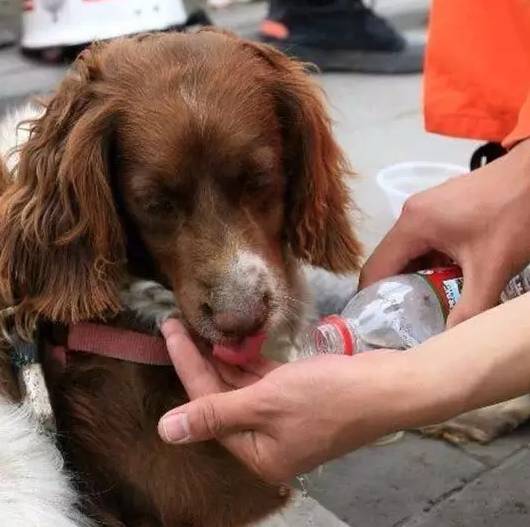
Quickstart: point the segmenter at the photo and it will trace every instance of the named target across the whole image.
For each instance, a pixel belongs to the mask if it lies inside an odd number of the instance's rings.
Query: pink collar
[[[135,363],[162,366],[168,366],[172,364],[163,338],[100,324],[82,322],[69,327],[67,346],[57,346],[53,348],[53,355],[61,364],[65,365],[67,354],[78,351]]]

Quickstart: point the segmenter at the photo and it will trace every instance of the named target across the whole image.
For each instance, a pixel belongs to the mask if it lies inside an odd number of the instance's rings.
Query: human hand
[[[360,287],[365,287],[378,280],[402,272],[418,258],[433,252],[443,253],[463,267],[464,285],[462,297],[448,318],[448,327],[452,326],[485,310],[496,304],[503,289],[511,277],[520,271],[530,260],[530,139],[520,143],[505,156],[467,175],[451,180],[440,186],[418,194],[408,200],[399,219],[365,264],[360,280]]]
[[[215,359],[201,355],[180,323],[170,319],[162,328],[174,366],[192,402],[171,411],[160,419],[159,432],[164,441],[179,444],[215,438],[261,477],[272,482],[284,482],[297,474],[314,468],[324,462],[400,428],[399,416],[409,414],[411,398],[408,390],[410,375],[405,369],[402,355],[386,351],[374,352],[352,357],[329,355],[283,365],[262,359],[243,368],[229,366]]]

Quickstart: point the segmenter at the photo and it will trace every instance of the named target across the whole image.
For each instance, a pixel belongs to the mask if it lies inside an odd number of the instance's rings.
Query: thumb
[[[251,401],[253,387],[249,387],[238,390],[205,396],[194,400],[165,414],[160,420],[158,427],[159,434],[164,441],[170,443],[186,443],[207,440],[224,436],[232,433],[250,429],[256,422],[256,412],[252,409],[254,406]]]
[[[476,262],[474,261],[467,264],[462,264],[464,280],[464,284],[461,298],[449,315],[447,322],[447,327],[450,328],[484,311],[493,307],[498,304],[501,293],[510,277],[508,270],[496,268],[489,269],[484,265],[484,261]]]

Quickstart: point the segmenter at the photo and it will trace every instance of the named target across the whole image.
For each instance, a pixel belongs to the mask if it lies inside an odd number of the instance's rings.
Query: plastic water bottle
[[[351,355],[373,349],[386,348],[400,350],[410,348],[443,331],[449,311],[459,299],[463,284],[462,271],[458,266],[427,270],[409,274],[404,274],[385,279],[373,284],[357,293],[346,306],[341,315],[334,315],[326,318],[309,330],[302,343],[302,355],[307,356],[325,353],[330,353]]]
[[[382,348],[402,350],[415,346],[444,330],[448,314],[460,298],[463,285],[463,277],[461,269],[456,266],[419,271],[415,273],[398,275],[375,283],[354,295],[340,315],[333,315],[325,318],[307,332],[302,343],[302,356],[309,356],[325,353],[352,355],[356,353]],[[520,273],[512,278],[501,295],[501,301],[505,302],[530,291],[530,265]]]
[[[528,265],[522,272],[518,274],[510,280],[501,295],[501,301],[504,302],[513,299],[526,293],[530,291],[530,265]]]

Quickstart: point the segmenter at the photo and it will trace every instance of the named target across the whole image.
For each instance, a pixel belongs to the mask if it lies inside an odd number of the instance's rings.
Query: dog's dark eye
[[[244,194],[259,195],[266,194],[270,190],[274,183],[271,177],[267,174],[255,173],[256,174],[247,175],[244,177],[242,186]]]
[[[147,200],[143,205],[145,212],[149,214],[155,216],[160,216],[170,214],[176,212],[176,203],[172,200],[168,198],[159,198],[155,199]]]

